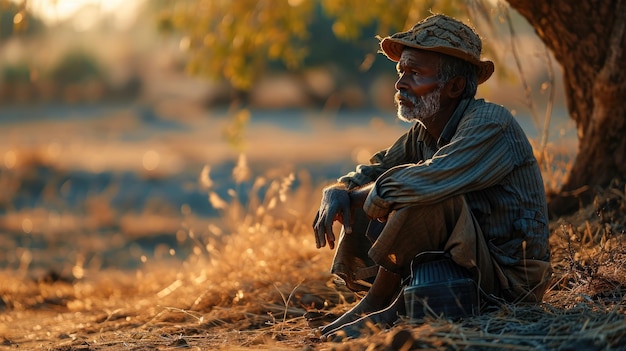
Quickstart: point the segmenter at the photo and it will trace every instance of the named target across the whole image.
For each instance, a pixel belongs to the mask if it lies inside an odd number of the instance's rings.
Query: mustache
[[[400,99],[408,100],[409,101],[415,104],[417,101],[417,97],[409,93],[408,91],[404,90],[398,90],[394,96],[394,101],[399,104]]]

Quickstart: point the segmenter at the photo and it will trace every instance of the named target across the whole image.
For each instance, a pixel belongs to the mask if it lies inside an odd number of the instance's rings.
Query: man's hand
[[[324,189],[320,206],[313,223],[313,227],[315,235],[317,248],[325,247],[327,241],[331,250],[335,245],[335,235],[332,227],[335,220],[340,221],[344,226],[346,233],[351,233],[351,203],[348,190],[342,186],[332,186]]]

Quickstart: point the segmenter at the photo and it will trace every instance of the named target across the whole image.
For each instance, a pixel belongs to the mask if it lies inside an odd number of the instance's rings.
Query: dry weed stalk
[[[253,180],[246,201],[234,189],[222,209],[226,222],[211,223],[205,233],[187,233],[199,250],[178,267],[153,267],[136,276],[91,282],[9,284],[10,279],[0,285],[0,296],[8,309],[26,313],[35,309],[42,302],[64,304],[66,309],[81,311],[83,315],[73,315],[62,325],[43,325],[58,330],[72,330],[53,350],[100,348],[104,350],[193,348],[224,350],[331,350],[388,350],[441,349],[490,350],[611,349],[626,343],[626,325],[624,321],[626,250],[624,231],[626,227],[626,186],[615,183],[596,203],[595,207],[583,210],[574,217],[565,219],[552,230],[551,240],[556,281],[540,305],[507,305],[464,320],[427,319],[423,325],[404,320],[391,330],[372,329],[366,337],[339,344],[318,343],[302,315],[308,311],[324,314],[342,313],[355,302],[354,295],[335,286],[327,272],[332,254],[329,250],[316,250],[310,232],[311,207],[315,202],[311,197],[319,193],[308,181],[305,173],[295,175],[289,171],[286,175],[268,174]],[[114,301],[110,296],[123,296],[128,299]],[[208,168],[204,184],[211,184]],[[94,317],[94,311],[111,311]],[[70,323],[84,323],[81,329]]]
[[[503,305],[499,308],[461,321],[427,320],[425,324],[417,325],[404,320],[393,330],[376,330],[364,338],[327,346],[339,350],[384,350],[401,341],[401,349],[410,350],[420,348],[461,349],[548,350],[570,345],[587,345],[613,347],[626,341],[626,327],[623,322],[622,289],[626,282],[617,282],[608,270],[614,269],[613,276],[623,270],[626,254],[623,243],[624,237],[615,233],[615,216],[604,209],[599,217],[591,213],[584,213],[587,220],[577,221],[582,225],[562,224],[553,232],[551,240],[554,250],[556,279],[543,304],[529,305]],[[303,295],[319,296],[326,301],[334,300],[328,294],[338,294],[328,289],[321,289],[311,280],[294,279],[317,253],[305,254],[299,258],[289,255],[277,255],[279,251],[294,248],[302,255],[306,250],[302,242],[293,238],[306,236],[308,225],[302,223],[302,213],[294,217],[289,211],[275,212],[277,205],[286,203],[280,194],[289,197],[285,189],[286,180],[272,182],[264,196],[254,200],[257,205],[247,207],[248,214],[257,206],[255,212],[240,218],[243,225],[230,235],[220,257],[221,265],[226,264],[235,251],[242,251],[258,260],[244,261],[250,264],[265,262],[246,274],[232,265],[233,279],[274,290],[277,294],[265,291],[254,298],[250,298],[250,289],[244,287],[239,299],[234,299],[208,310],[204,307],[193,310],[202,312],[207,320],[220,318],[220,327],[230,325],[241,331],[249,331],[249,338],[238,342],[241,347],[252,348],[261,344],[265,347],[290,345],[297,337],[302,342],[307,340],[307,327],[301,316],[307,309],[303,304]],[[614,295],[592,294],[590,289],[598,289],[602,286]],[[273,255],[283,266],[271,264],[266,258]],[[292,283],[292,290],[283,290],[280,283]],[[322,306],[322,311],[337,308],[332,305]],[[287,226],[285,216],[297,222]],[[397,336],[401,331],[410,334],[409,338]],[[290,262],[290,273],[284,270],[285,262]],[[623,202],[624,196],[620,193],[612,195]],[[275,320],[275,314],[282,314],[282,321]],[[618,206],[612,200],[607,202],[612,208]],[[263,240],[274,233],[272,241]],[[314,279],[327,279],[322,274]],[[325,270],[325,265],[320,265],[320,271]],[[241,320],[234,317],[239,312]],[[322,343],[321,350],[328,347]],[[596,217],[604,220],[593,221]],[[335,298],[335,303],[342,301]]]

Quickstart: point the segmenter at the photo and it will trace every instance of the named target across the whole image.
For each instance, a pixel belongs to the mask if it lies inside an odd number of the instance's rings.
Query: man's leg
[[[363,280],[368,278],[372,278],[378,273],[377,264],[367,255],[372,243],[366,236],[370,221],[361,208],[354,211],[352,229],[352,233],[348,234],[342,229],[331,268],[331,272],[341,278],[349,289],[356,292],[363,291],[367,291],[372,281],[370,280],[367,284],[358,280]]]
[[[473,218],[463,197],[456,197],[438,204],[426,206],[411,206],[393,212],[379,237],[373,245],[369,253],[376,261],[386,268],[381,268],[370,290],[361,302],[333,323],[321,330],[326,335],[338,332],[342,327],[350,325],[350,330],[355,329],[355,321],[365,314],[370,314],[380,309],[380,303],[391,303],[401,289],[400,282],[415,256],[421,253],[433,251],[448,251],[457,263],[475,272],[482,288],[490,294],[494,288],[493,263],[489,255],[482,233]],[[372,314],[377,322],[394,323],[381,317],[394,317],[394,309],[386,309],[384,315]],[[361,324],[365,326],[365,320],[361,320]]]
[[[392,324],[397,318],[396,308],[387,309],[401,290],[402,275],[380,267],[371,287],[364,298],[356,305],[339,318],[321,330],[322,334],[326,336],[334,334],[350,324],[350,336],[354,336],[354,329],[364,327],[367,320],[361,318],[367,315],[375,316],[375,323]],[[418,213],[413,213],[417,206],[393,212],[385,226],[396,228],[406,228],[411,232],[412,241],[419,242],[427,250],[443,250],[447,234],[444,230],[443,238],[438,238],[433,235],[426,235],[421,241],[418,233],[428,233],[427,228],[414,228],[405,214],[411,213],[410,218],[423,217]],[[373,245],[382,244],[377,240],[386,233],[384,227],[381,233],[376,233],[372,239],[376,239]],[[433,218],[429,220],[423,221],[428,223],[445,221],[441,218]],[[445,211],[444,206],[435,206],[440,214]],[[372,314],[384,310],[382,315]],[[382,240],[389,240],[389,234]],[[343,240],[350,235],[344,234]],[[363,236],[360,240],[369,240]],[[438,233],[443,231],[437,228]],[[355,236],[349,240],[355,240]],[[358,325],[353,324],[358,321]],[[337,261],[337,255],[334,260]]]
[[[345,313],[339,318],[321,329],[322,334],[326,334],[342,326],[355,321],[367,314],[384,309],[390,305],[393,300],[401,290],[401,276],[386,270],[385,268],[380,267],[375,279],[370,289],[364,298],[359,301],[352,309]],[[390,324],[398,317],[393,315]]]

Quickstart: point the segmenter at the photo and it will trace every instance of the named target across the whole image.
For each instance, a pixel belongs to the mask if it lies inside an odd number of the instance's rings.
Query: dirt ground
[[[246,139],[249,159],[227,162],[237,153],[223,143],[221,120],[192,111],[173,119],[164,114],[154,117],[149,110],[122,108],[112,111],[79,111],[81,118],[47,116],[38,122],[25,119],[17,113],[0,130],[0,268],[0,350],[324,350],[398,350],[421,349],[462,350],[626,350],[626,326],[624,322],[626,189],[622,181],[602,190],[594,203],[569,216],[551,221],[553,283],[541,305],[506,305],[460,321],[431,318],[419,321],[404,320],[391,330],[368,330],[362,338],[341,342],[322,342],[314,330],[349,309],[359,297],[334,282],[328,270],[334,251],[316,249],[310,226],[321,189],[317,182],[347,171],[314,158],[328,154],[331,162],[365,162],[370,153],[394,140],[402,126],[386,124],[375,118],[365,124],[345,119],[329,126],[329,120],[301,118],[294,130],[285,131],[270,123],[257,122]],[[310,172],[297,171],[297,167],[284,167],[271,156],[284,149],[284,143],[297,146],[283,153],[290,165],[302,160]],[[374,130],[378,134],[372,149],[359,148]],[[254,169],[255,162],[267,165],[260,176]],[[560,175],[547,174],[546,182],[558,180]],[[341,143],[347,151],[339,153],[335,143]],[[218,211],[202,213],[203,206]],[[356,123],[362,128],[343,128]],[[58,137],[64,133],[75,139]],[[202,167],[221,163],[221,167]]]
[[[93,271],[76,265],[68,272],[42,271],[4,271],[0,273],[0,349],[39,350],[150,350],[194,349],[201,350],[363,350],[431,349],[592,350],[626,349],[626,326],[624,322],[625,260],[624,237],[626,202],[624,183],[616,183],[602,192],[594,204],[569,217],[552,221],[553,283],[542,304],[507,306],[456,322],[429,318],[421,323],[406,320],[390,330],[372,330],[362,338],[338,343],[320,341],[311,327],[321,325],[349,308],[357,296],[334,284],[326,270],[333,253],[328,250],[315,250],[304,215],[283,219],[271,211],[253,218],[244,216],[236,233],[230,236],[213,238],[200,245],[185,261],[173,258],[149,261],[133,271],[108,269]],[[303,200],[312,193],[302,190],[291,195],[293,199]],[[304,314],[319,316],[307,321]]]

